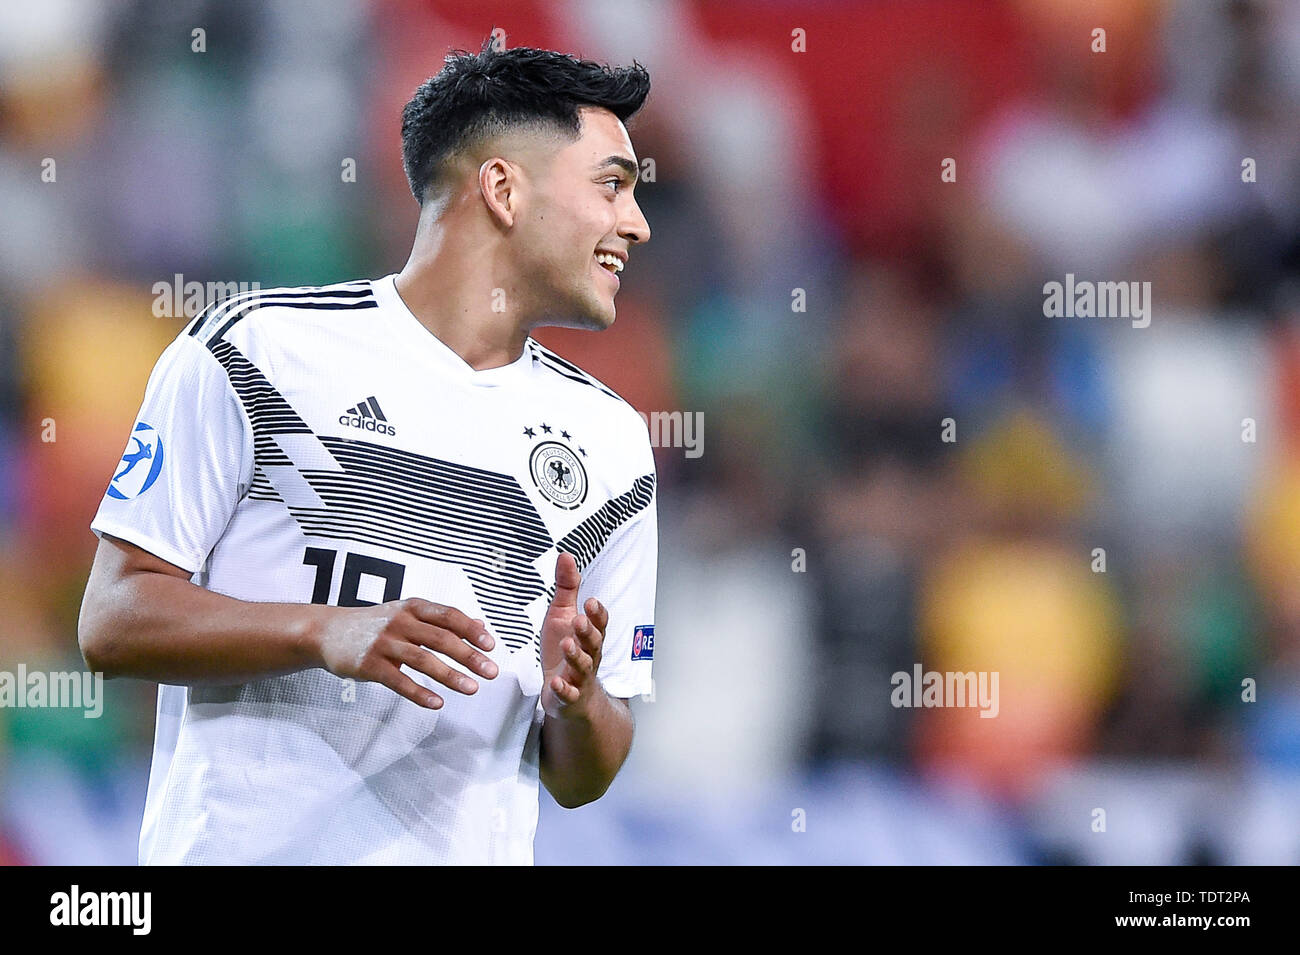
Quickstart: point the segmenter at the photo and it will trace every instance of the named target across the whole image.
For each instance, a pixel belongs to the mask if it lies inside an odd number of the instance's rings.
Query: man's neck
[[[418,260],[414,252],[396,279],[396,288],[405,305],[426,329],[475,370],[485,370],[511,364],[520,357],[528,334],[507,312],[494,310],[508,304],[500,301],[505,294],[503,289],[487,287],[489,281],[482,272],[463,269],[440,254]],[[462,276],[483,275],[480,283]]]

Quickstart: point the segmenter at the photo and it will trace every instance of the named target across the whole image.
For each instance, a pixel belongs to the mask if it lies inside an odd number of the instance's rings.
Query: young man
[[[614,69],[537,49],[492,50],[453,54],[405,107],[402,128],[404,162],[421,214],[410,259],[399,274],[331,286],[250,292],[205,310],[168,346],[152,373],[137,423],[92,525],[100,540],[81,613],[79,643],[91,670],[159,681],[156,742],[140,844],[143,863],[531,863],[539,779],[563,806],[576,807],[603,795],[628,754],[634,727],[627,699],[649,691],[657,559],[655,471],[646,424],[615,392],[528,337],[539,324],[606,329],[629,249],[651,235],[633,196],[638,164],[623,122],[641,107],[650,84],[642,66]]]

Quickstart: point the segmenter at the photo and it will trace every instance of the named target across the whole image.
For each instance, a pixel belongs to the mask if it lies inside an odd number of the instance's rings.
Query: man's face
[[[576,141],[558,147],[542,175],[535,180],[515,237],[528,293],[542,323],[603,330],[615,321],[614,298],[621,283],[609,254],[626,264],[630,247],[649,240],[650,229],[633,196],[638,166],[625,126],[609,110],[589,107],[581,108],[582,134]]]

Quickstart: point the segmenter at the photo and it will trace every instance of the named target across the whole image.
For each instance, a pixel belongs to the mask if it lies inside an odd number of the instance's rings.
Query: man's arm
[[[473,694],[476,682],[439,660],[430,650],[440,651],[486,679],[497,676],[497,665],[469,644],[491,651],[494,642],[481,621],[472,620],[458,610],[415,597],[357,609],[321,605],[248,602],[212,592],[191,583],[189,572],[107,533],[101,538],[83,601],[78,628],[79,643],[88,667],[109,677],[127,676],[176,685],[229,684],[321,666],[338,676],[378,682],[426,708],[441,708],[443,700],[399,671],[403,663],[456,691]]]
[[[634,733],[634,722],[628,702],[601,692],[594,702],[593,713],[586,718],[568,715],[552,718],[548,716],[543,724],[541,750],[541,780],[558,804],[566,808],[575,808],[598,799],[606,792],[629,753]]]
[[[634,721],[627,701],[608,695],[597,677],[609,611],[595,597],[586,600],[584,615],[577,612],[577,596],[581,578],[573,555],[561,554],[556,567],[556,592],[542,629],[543,673],[542,705],[546,714],[541,735],[540,778],[560,806],[572,809],[600,798],[606,791],[629,754],[634,732]]]

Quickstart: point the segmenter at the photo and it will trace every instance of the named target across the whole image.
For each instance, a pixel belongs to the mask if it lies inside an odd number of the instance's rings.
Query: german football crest
[[[530,456],[530,471],[533,481],[544,496],[558,507],[569,510],[579,507],[584,501],[587,493],[588,481],[585,469],[577,455],[564,444],[553,440],[537,444]]]

